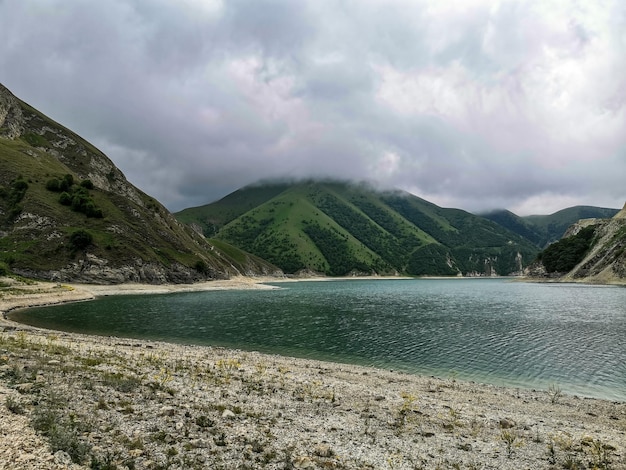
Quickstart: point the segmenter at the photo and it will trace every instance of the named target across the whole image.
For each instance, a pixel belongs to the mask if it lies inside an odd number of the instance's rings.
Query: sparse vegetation
[[[508,458],[511,458],[515,450],[516,445],[518,444],[518,437],[517,433],[513,430],[507,429],[502,429],[500,436],[501,440],[504,442]]]
[[[8,396],[5,401],[5,405],[9,411],[10,411],[15,414],[23,414],[25,413],[25,409],[21,401],[11,396]]]
[[[556,404],[562,395],[562,391],[560,387],[556,384],[551,384],[548,388],[548,394],[550,398],[551,403]]]
[[[64,451],[73,461],[95,469],[122,468],[165,468],[330,468],[355,470],[365,468],[482,468],[486,462],[498,467],[497,457],[521,468],[541,468],[547,460],[560,468],[621,468],[623,450],[607,443],[607,435],[617,435],[612,427],[591,436],[577,434],[579,427],[568,422],[574,409],[566,406],[560,411],[536,398],[524,398],[540,408],[525,420],[539,419],[549,441],[548,456],[544,442],[531,438],[535,432],[503,419],[494,427],[493,410],[507,409],[518,393],[473,386],[471,412],[453,405],[468,384],[435,379],[422,379],[375,370],[363,370],[251,353],[237,353],[217,348],[197,348],[152,344],[116,338],[97,338],[77,341],[54,334],[22,331],[0,331],[0,382],[18,390],[5,400],[6,413],[23,413],[49,445],[51,452]],[[584,419],[595,419],[594,429],[599,428],[600,418],[590,417],[584,410],[575,411]],[[502,447],[501,457],[480,450]],[[359,385],[366,378],[370,386]]]
[[[73,175],[69,174],[65,174],[62,179],[54,178],[47,181],[46,186],[49,191],[60,192],[59,203],[65,206],[70,206],[73,211],[83,213],[88,217],[97,218],[102,218],[103,214],[102,210],[96,204],[87,190],[95,188],[93,184],[89,179],[81,181],[79,185],[75,187]]]

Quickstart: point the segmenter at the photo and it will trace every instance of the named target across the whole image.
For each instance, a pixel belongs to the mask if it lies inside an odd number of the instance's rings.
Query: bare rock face
[[[566,231],[562,237],[563,239],[568,237],[577,235],[581,230],[587,227],[600,224],[604,219],[592,218],[587,219],[581,219],[570,226]]]
[[[597,219],[595,234],[597,241],[585,257],[565,278],[605,283],[626,283],[626,211],[623,209],[611,219]]]
[[[11,139],[17,138],[24,133],[24,119],[21,107],[18,101],[12,93],[7,88],[0,84],[0,137]]]
[[[91,254],[86,254],[84,258],[70,263],[61,269],[56,270],[32,272],[25,270],[16,270],[18,274],[28,277],[37,277],[57,282],[77,282],[103,285],[118,284],[130,282],[137,282],[150,284],[179,283],[192,283],[206,279],[195,270],[181,264],[175,263],[167,268],[157,263],[147,262],[137,259],[132,263],[120,266],[112,266],[107,259],[101,258]],[[214,278],[221,278],[227,276],[216,274]]]

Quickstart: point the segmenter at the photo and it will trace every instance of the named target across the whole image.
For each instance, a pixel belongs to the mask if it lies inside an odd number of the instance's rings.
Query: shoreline
[[[81,422],[87,430],[71,428],[72,435],[90,449],[91,461],[111,459],[121,468],[154,469],[170,464],[178,468],[335,468],[358,469],[464,468],[510,469],[527,468],[562,468],[567,462],[578,461],[587,466],[611,463],[607,468],[626,468],[626,403],[565,395],[556,389],[538,391],[415,375],[362,366],[220,348],[51,331],[0,319],[0,452],[0,462],[14,462],[14,470],[88,468],[71,462],[70,450],[50,450],[50,442],[32,428],[41,406],[54,406],[49,397],[63,396],[63,409],[54,409],[60,423]],[[87,300],[100,295],[179,292],[184,289],[274,288],[259,283],[284,281],[276,278],[212,281],[201,286],[89,286],[42,283],[15,287],[14,297],[1,296],[0,310],[22,308],[43,302]]]
[[[191,292],[204,292],[230,290],[273,290],[282,288],[271,284],[276,283],[319,282],[362,280],[420,280],[497,279],[515,282],[570,284],[581,284],[593,286],[618,287],[626,287],[626,285],[614,284],[585,283],[568,280],[537,280],[510,276],[454,278],[442,277],[362,276],[327,277],[317,276],[300,278],[296,277],[281,277],[263,276],[253,277],[240,276],[229,279],[208,281],[191,284],[157,284],[131,283],[108,285],[73,283],[62,284],[44,281],[35,281],[27,280],[27,284],[0,277],[0,286],[9,281],[20,285],[19,292],[7,295],[0,287],[0,332],[2,328],[17,329],[39,329],[46,331],[73,334],[64,330],[54,330],[28,325],[10,317],[11,312],[18,310],[94,300],[99,297],[133,295],[160,295]],[[464,380],[476,381],[498,387],[533,390],[541,389],[541,385],[533,384],[515,383],[488,379],[482,382],[480,378],[465,378]],[[626,402],[619,396],[587,394],[583,391],[570,390],[566,393],[586,399]],[[399,373],[448,379],[449,374],[432,371],[411,371],[399,369]],[[279,352],[267,352],[267,354],[277,354],[307,360],[319,360],[335,364],[346,364],[369,367],[359,362],[343,362],[331,359],[312,359],[305,356],[293,356]],[[197,346],[192,343],[173,343],[174,344]],[[131,340],[134,336],[122,336],[118,337]],[[136,338],[140,340],[151,341],[144,338]],[[84,334],[98,337],[102,335]],[[215,345],[214,347],[230,347]]]

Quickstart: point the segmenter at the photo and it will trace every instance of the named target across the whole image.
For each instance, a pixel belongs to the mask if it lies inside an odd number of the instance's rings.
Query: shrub
[[[48,180],[46,184],[46,189],[50,191],[56,192],[60,192],[61,190],[61,182],[60,180],[56,178],[51,178],[53,179]]]
[[[72,203],[72,197],[68,192],[64,191],[65,192],[62,192],[59,198],[59,202],[63,205],[70,206]]]
[[[61,189],[65,191],[70,189],[73,186],[74,182],[73,175],[69,174],[65,174],[63,178],[61,184]]]
[[[97,207],[93,201],[93,200],[89,199],[85,204],[83,210],[83,211],[87,217],[96,218],[101,218],[103,217],[103,213],[101,209]]]
[[[87,191],[84,187],[80,187],[70,195],[70,204],[73,211],[82,213],[89,217],[98,218],[102,218],[103,216],[102,210],[97,206]]]
[[[81,180],[80,186],[87,189],[93,189],[94,187],[94,185],[90,179],[86,179],[82,181]]]
[[[8,265],[4,262],[1,262],[0,260],[0,276],[6,276],[10,274],[10,269]]]
[[[17,193],[22,193],[23,195],[28,188],[28,182],[22,179],[16,179],[12,184],[12,190],[16,192]]]
[[[23,414],[26,412],[25,411],[24,407],[20,401],[10,396],[8,396],[5,401],[5,405],[9,411],[10,411],[15,414]]]
[[[193,266],[195,270],[202,274],[208,274],[210,273],[210,269],[208,265],[202,260],[197,260]]]
[[[70,234],[70,245],[73,251],[84,249],[92,244],[93,238],[91,234],[85,230],[80,229]]]
[[[22,206],[19,204],[24,197],[29,186],[27,181],[25,181],[21,176],[12,182],[9,191],[5,191],[3,196],[8,202],[7,220],[10,221],[16,218],[22,211]]]

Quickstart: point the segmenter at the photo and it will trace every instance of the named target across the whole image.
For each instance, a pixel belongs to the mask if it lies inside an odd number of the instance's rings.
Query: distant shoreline
[[[563,284],[568,283],[626,287],[626,279],[587,280],[534,278],[523,276],[471,276],[467,277],[427,276],[412,277],[406,276],[353,276],[331,277],[318,276],[302,277],[276,277],[266,276],[253,277],[240,276],[229,279],[208,281],[190,284],[157,284],[129,283],[105,285],[77,283],[58,283],[43,281],[32,281],[32,283],[22,283],[9,278],[0,278],[0,283],[8,284],[8,291],[0,292],[0,316],[7,321],[9,312],[19,309],[46,306],[74,302],[93,300],[98,297],[118,295],[147,295],[228,290],[275,289],[269,284],[276,283],[309,282],[324,282],[358,280],[472,280],[505,279],[518,282]]]

